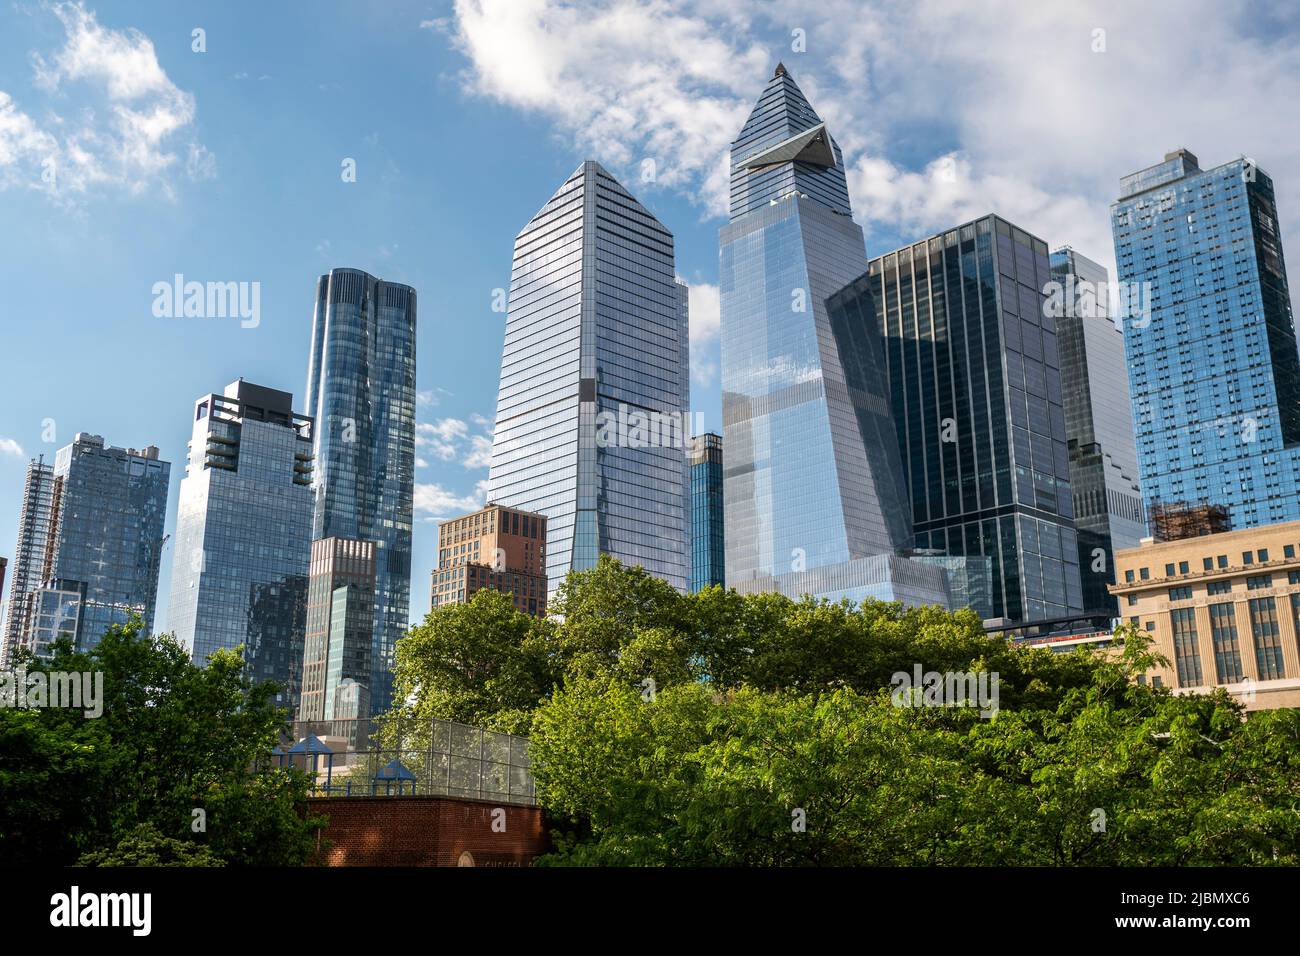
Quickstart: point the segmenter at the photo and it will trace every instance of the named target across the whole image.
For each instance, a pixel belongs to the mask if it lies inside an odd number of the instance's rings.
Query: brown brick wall
[[[410,797],[316,798],[307,801],[311,813],[328,817],[329,822],[321,834],[326,845],[319,862],[329,866],[455,866],[468,853],[475,866],[530,866],[534,858],[549,850],[550,844],[540,808],[440,796],[414,796]],[[493,810],[503,810],[504,832],[493,830]]]

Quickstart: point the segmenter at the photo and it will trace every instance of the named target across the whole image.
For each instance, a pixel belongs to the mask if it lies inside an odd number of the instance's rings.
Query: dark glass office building
[[[292,410],[292,394],[239,380],[228,385],[222,394],[208,394],[195,401],[186,475],[181,484],[168,613],[168,626],[201,666],[215,650],[241,647],[254,681],[274,680],[280,687],[279,704],[294,708],[301,679],[307,579],[313,511],[312,478],[312,421]]]
[[[1161,163],[1122,178],[1120,197],[1112,206],[1112,225],[1119,278],[1149,298],[1150,311],[1125,321],[1125,340],[1141,486],[1150,513],[1169,507],[1223,509],[1234,530],[1300,519],[1300,367],[1273,183],[1265,172],[1244,157],[1204,171],[1190,152],[1181,149],[1167,155]]]
[[[863,231],[852,219],[841,150],[788,72],[779,64],[731,148],[731,218],[720,234],[721,365],[724,438],[725,557],[727,584],[742,592],[778,591],[797,598],[804,593],[833,598],[901,600],[909,604],[948,604],[947,579],[941,568],[908,561],[898,554],[911,537],[909,503],[892,424],[878,331],[866,324],[831,326],[825,299],[866,269]]]
[[[1049,296],[1049,310],[1055,314],[1075,525],[1078,533],[1079,562],[1085,610],[1118,614],[1118,605],[1106,586],[1115,583],[1114,551],[1138,546],[1146,531],[1133,434],[1123,336],[1111,315],[1109,272],[1101,265],[1066,246],[1052,253],[1049,264],[1056,284]]]
[[[374,713],[386,710],[390,704],[394,646],[409,628],[409,614],[415,455],[416,294],[414,288],[381,280],[358,270],[340,268],[320,277],[317,288],[307,382],[307,412],[314,420],[314,539],[333,537],[375,542],[377,548],[373,640],[370,684],[365,690]]]
[[[722,437],[712,432],[695,437],[690,453],[691,484],[692,570],[690,591],[696,592],[712,585],[725,586],[725,551],[723,493],[723,456]]]
[[[1045,290],[1051,277],[1046,243],[998,217],[987,216],[871,260],[868,272],[835,296],[829,304],[831,325],[849,330],[865,326],[883,337],[890,400],[914,526],[914,547],[922,550],[989,560],[993,593],[985,613],[1018,622],[1065,617],[1083,609],[1062,393],[1057,322],[1045,309]]]
[[[673,235],[596,161],[581,164],[520,232],[516,239],[489,482],[490,502],[546,516],[545,568],[552,597],[569,570],[592,568],[603,553],[644,569],[685,592],[689,582],[687,445],[688,441],[689,375],[686,287],[675,281]]]

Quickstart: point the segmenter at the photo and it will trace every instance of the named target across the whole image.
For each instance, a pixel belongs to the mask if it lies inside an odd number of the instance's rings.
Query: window
[[[1269,559],[1267,549],[1259,549],[1257,552],[1257,560],[1261,563],[1266,563]]]
[[[1295,546],[1289,544],[1284,546],[1284,558],[1291,559],[1295,558]]]
[[[1192,597],[1192,590],[1191,586],[1182,586],[1170,588],[1168,594],[1170,601],[1177,601],[1190,600]]]
[[[1144,567],[1139,570],[1139,576],[1141,580],[1149,580],[1150,576],[1149,569]]]
[[[1172,562],[1165,565],[1165,576],[1170,577],[1174,576],[1175,572],[1175,566]]]
[[[1125,571],[1125,581],[1128,583],[1132,583],[1135,579],[1134,571],[1130,569]]]
[[[1288,571],[1288,584],[1300,584],[1300,571]]]
[[[1127,595],[1127,606],[1133,606],[1137,604],[1137,596],[1132,594]]]
[[[1209,557],[1204,557],[1203,560],[1203,569],[1207,571],[1212,570],[1213,566],[1213,560]]]
[[[1175,661],[1179,686],[1184,687],[1200,686],[1203,682],[1195,624],[1194,610],[1190,608],[1182,608],[1171,611],[1171,622]]]
[[[1227,568],[1228,564],[1227,555],[1218,555],[1217,558],[1217,566],[1220,568]]]
[[[1255,599],[1249,601],[1252,635],[1254,640],[1257,666],[1260,679],[1276,679],[1285,677],[1279,629],[1274,598],[1268,597]]]
[[[1238,637],[1235,625],[1235,616],[1234,605],[1227,603],[1211,605],[1209,608],[1217,678],[1218,683],[1236,683],[1242,680],[1242,672]]]
[[[1155,621],[1147,621],[1145,625],[1145,629],[1149,632],[1154,632],[1156,628]]]
[[[1228,580],[1211,582],[1207,586],[1207,594],[1212,595],[1219,595],[1231,593],[1232,589],[1232,582]]]
[[[1186,561],[1180,561],[1178,569],[1180,574],[1184,575],[1189,573],[1189,563]]]
[[[1244,565],[1249,565],[1253,564],[1253,555],[1251,551],[1247,551],[1242,553],[1242,561]]]
[[[1247,577],[1247,586],[1248,590],[1253,590],[1271,587],[1272,583],[1271,575],[1260,575]]]

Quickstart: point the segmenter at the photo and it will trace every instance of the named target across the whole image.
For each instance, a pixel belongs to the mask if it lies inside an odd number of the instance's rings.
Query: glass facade
[[[24,644],[25,615],[30,611],[24,603],[25,596],[41,585],[45,557],[49,548],[51,525],[54,509],[54,469],[41,458],[30,461],[26,472],[12,578],[3,641],[0,645],[0,665],[6,665],[14,649]]]
[[[996,216],[988,216],[871,260],[868,272],[837,295],[831,305],[832,323],[869,325],[883,336],[889,396],[914,524],[915,548],[989,560],[992,616],[1020,623],[1068,616],[1083,610],[1079,552],[1074,522],[1056,319],[1044,305],[1050,274],[1046,243]]]
[[[1148,283],[1150,312],[1125,323],[1124,334],[1142,490],[1148,506],[1183,504],[1225,507],[1233,528],[1247,528],[1300,518],[1300,473],[1296,465],[1300,436],[1300,368],[1272,180],[1245,157],[1204,171],[1190,152],[1178,149],[1158,165],[1123,178],[1120,198],[1111,207],[1118,275],[1126,283]]]
[[[1147,533],[1139,482],[1122,333],[1110,315],[1109,272],[1102,266],[1066,246],[1050,256],[1051,273],[1061,299],[1056,318],[1062,393],[1084,608],[1118,614],[1118,605],[1106,588],[1114,579],[1114,550],[1135,547]]]
[[[280,685],[279,704],[295,708],[301,676],[307,578],[312,526],[312,420],[293,412],[291,394],[238,380],[220,394],[208,394],[195,402],[186,476],[181,483],[168,615],[169,627],[201,666],[215,650],[241,647],[255,681],[273,680]]]
[[[21,605],[23,630],[17,643],[30,647],[44,647],[67,631],[67,622],[76,620],[76,643],[79,650],[93,649],[109,626],[124,624],[134,615],[142,617],[146,631],[152,632],[171,465],[159,459],[156,446],[138,450],[106,446],[100,435],[78,434],[73,443],[57,451],[52,474],[50,518],[41,565],[42,582]],[[82,605],[76,614],[66,607],[67,596],[76,593]]]
[[[841,151],[784,66],[779,66],[731,148],[731,220],[720,232],[720,287],[723,422],[727,461],[724,471],[725,557],[727,584],[743,592],[777,590],[793,595],[895,598],[894,584],[906,580],[908,601],[941,604],[948,600],[944,571],[934,566],[901,567],[896,553],[911,540],[910,513],[892,425],[878,331],[867,323],[834,323],[825,299],[866,269],[863,231],[852,221]]]
[[[386,710],[390,703],[394,644],[408,631],[409,617],[415,453],[416,292],[409,286],[389,283],[355,269],[335,269],[319,278],[313,320],[307,387],[307,413],[314,418],[314,538],[338,537],[377,543],[373,641],[368,691],[375,712]]]
[[[723,453],[721,436],[711,433],[695,436],[690,458],[691,480],[691,518],[692,538],[691,591],[696,592],[712,585],[725,586],[725,551],[723,493]]]
[[[675,281],[673,236],[594,160],[581,164],[516,238],[489,483],[489,501],[546,516],[545,560],[551,596],[570,569],[592,568],[602,552],[643,568],[683,591],[689,583],[686,446],[688,441],[689,373],[685,286]]]
[[[353,682],[348,687],[364,697],[368,695],[373,640],[376,548],[374,543],[340,538],[324,538],[312,542],[304,645],[302,690],[298,712],[299,720],[334,720],[343,716],[340,695],[348,681]]]

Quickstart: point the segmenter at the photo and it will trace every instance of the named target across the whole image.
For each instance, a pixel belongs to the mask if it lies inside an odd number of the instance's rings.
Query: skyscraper
[[[308,566],[312,524],[312,420],[292,410],[292,394],[238,380],[227,386],[222,394],[209,394],[195,401],[186,475],[181,482],[168,612],[168,626],[200,665],[216,650],[241,647],[254,680],[274,680],[281,688],[281,704],[293,707],[300,678]]]
[[[1051,279],[1046,243],[998,217],[989,215],[871,260],[868,273],[835,296],[830,305],[832,327],[869,326],[884,337],[886,375],[896,431],[895,442],[905,468],[916,549],[990,561],[992,594],[984,615],[1020,622],[1066,617],[1083,610],[1067,447],[1056,320],[1045,307],[1045,290]]]
[[[71,444],[57,451],[54,467],[47,473],[40,461],[30,466],[20,527],[19,557],[24,591],[20,594],[17,573],[11,597],[12,646],[25,646],[41,654],[57,637],[74,637],[78,650],[91,650],[110,626],[124,624],[134,615],[142,617],[146,631],[152,631],[171,464],[159,459],[156,446],[140,450],[106,446],[101,436],[79,433]]]
[[[1200,170],[1196,157],[1180,148],[1156,165],[1122,178],[1120,197],[1111,207],[1118,276],[1131,292],[1127,299],[1143,304],[1125,321],[1124,332],[1141,487],[1155,525],[1178,529],[1159,514],[1173,506],[1199,510],[1212,519],[1220,508],[1234,530],[1300,518],[1300,367],[1272,179],[1249,160],[1242,157],[1209,170]],[[1212,530],[1201,521],[1188,523],[1188,530]]]
[[[1147,533],[1139,482],[1122,333],[1110,315],[1108,270],[1067,246],[1051,254],[1050,263],[1059,308],[1055,308],[1062,394],[1084,609],[1118,612],[1118,606],[1106,586],[1115,582],[1114,551],[1136,547]]]
[[[695,437],[690,454],[691,482],[691,516],[692,538],[691,592],[696,592],[712,585],[725,585],[725,549],[723,495],[723,451],[721,435],[706,433]]]
[[[307,412],[314,420],[314,538],[337,537],[377,543],[373,640],[369,694],[374,713],[386,710],[390,704],[394,644],[408,630],[415,457],[416,292],[413,288],[380,280],[356,269],[335,269],[318,280],[307,382]]]
[[[689,436],[689,369],[685,287],[675,281],[673,235],[599,164],[589,160],[580,165],[516,238],[489,483],[489,500],[516,509],[540,513],[547,518],[546,567],[552,595],[570,569],[591,568],[603,552],[644,569],[685,591],[689,576],[686,447]]]
[[[7,664],[12,651],[20,645],[20,636],[24,628],[23,616],[28,612],[24,604],[24,596],[38,587],[46,574],[45,561],[49,546],[54,497],[53,467],[45,463],[43,456],[29,462],[25,477],[10,593],[0,663]]]
[[[326,537],[312,542],[307,608],[302,687],[298,715],[300,721],[324,721],[368,715],[367,690],[371,677],[377,549],[373,542]],[[342,698],[352,690],[361,695],[361,705],[354,714]]]
[[[911,542],[910,514],[884,382],[879,332],[868,323],[832,328],[825,299],[866,270],[863,233],[852,217],[840,148],[784,67],[779,64],[731,149],[731,210],[720,237],[721,348],[723,417],[727,464],[724,472],[725,556],[727,584],[743,592],[777,590],[796,597],[804,593],[834,597],[899,599],[911,604],[948,602],[944,571],[907,561],[897,553]]]

